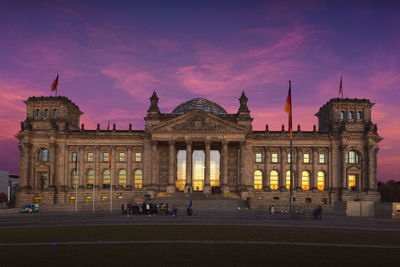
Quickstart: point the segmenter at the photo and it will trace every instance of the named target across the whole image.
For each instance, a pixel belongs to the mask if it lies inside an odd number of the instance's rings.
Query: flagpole
[[[96,146],[93,153],[94,163],[94,171],[93,186],[93,214],[95,210],[95,193],[96,177],[96,155],[95,150],[96,152]]]
[[[292,132],[292,110],[291,91],[291,81],[289,81],[290,102],[290,108],[289,125],[290,145],[290,194],[289,209],[290,215],[292,218],[293,212],[292,202],[293,198],[293,151]]]
[[[110,164],[109,163],[110,170],[110,190],[111,188],[110,193],[110,210],[111,214],[112,212],[113,195],[113,188],[112,171],[111,165],[112,159],[112,147],[110,147],[110,155],[109,153],[110,159],[109,158]]]

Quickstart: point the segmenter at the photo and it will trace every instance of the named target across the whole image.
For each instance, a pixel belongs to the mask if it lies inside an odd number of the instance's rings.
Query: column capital
[[[192,140],[186,140],[185,142],[187,146],[191,146],[192,144]]]
[[[168,144],[171,146],[175,145],[175,141],[173,140],[168,140]]]
[[[157,145],[158,143],[159,142],[155,140],[151,140],[151,144],[153,145]]]
[[[204,142],[206,146],[210,146],[211,144],[211,140],[205,140]]]
[[[225,140],[222,140],[221,142],[223,146],[224,146],[228,145],[229,141]]]

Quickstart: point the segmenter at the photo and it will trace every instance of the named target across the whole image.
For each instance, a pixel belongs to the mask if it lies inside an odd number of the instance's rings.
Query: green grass
[[[82,226],[76,227],[53,227],[31,228],[0,229],[0,242],[46,242],[69,241],[143,240],[254,240],[279,241],[333,243],[357,244],[400,245],[400,232],[356,230],[323,229],[309,228],[269,227],[255,226],[152,226],[104,226],[86,227]]]
[[[99,245],[87,246],[5,247],[1,247],[2,260],[2,266],[305,266],[310,267],[319,266],[395,266],[398,261],[399,250],[387,249],[340,248],[283,246],[237,245],[158,245],[146,245]]]
[[[141,244],[97,245],[57,245],[53,246],[49,245],[39,246],[0,246],[1,260],[1,266],[309,266],[395,266],[399,261],[400,249],[360,248],[277,245],[202,244]],[[312,242],[354,244],[400,245],[400,232],[324,229],[248,226],[106,226],[84,227],[55,227],[0,229],[0,242],[37,242],[88,241],[148,240],[210,240],[245,241],[250,240],[267,241]]]

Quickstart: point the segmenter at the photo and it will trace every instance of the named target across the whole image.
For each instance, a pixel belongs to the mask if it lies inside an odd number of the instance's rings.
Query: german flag
[[[291,83],[289,80],[289,90],[285,106],[285,112],[288,114],[289,118],[289,131],[290,139],[292,139],[292,110],[291,93]]]
[[[58,86],[59,75],[58,73],[56,78],[51,85],[51,91],[56,91]]]

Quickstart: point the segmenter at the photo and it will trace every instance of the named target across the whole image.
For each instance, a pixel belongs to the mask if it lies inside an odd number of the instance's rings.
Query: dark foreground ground
[[[400,230],[398,222],[360,218],[334,217],[327,217],[319,222],[305,217],[294,220],[284,217],[271,217],[256,213],[246,214],[226,214],[218,217],[214,215],[198,217],[128,217],[117,214],[56,214],[0,216],[0,240],[1,266],[400,266]]]

